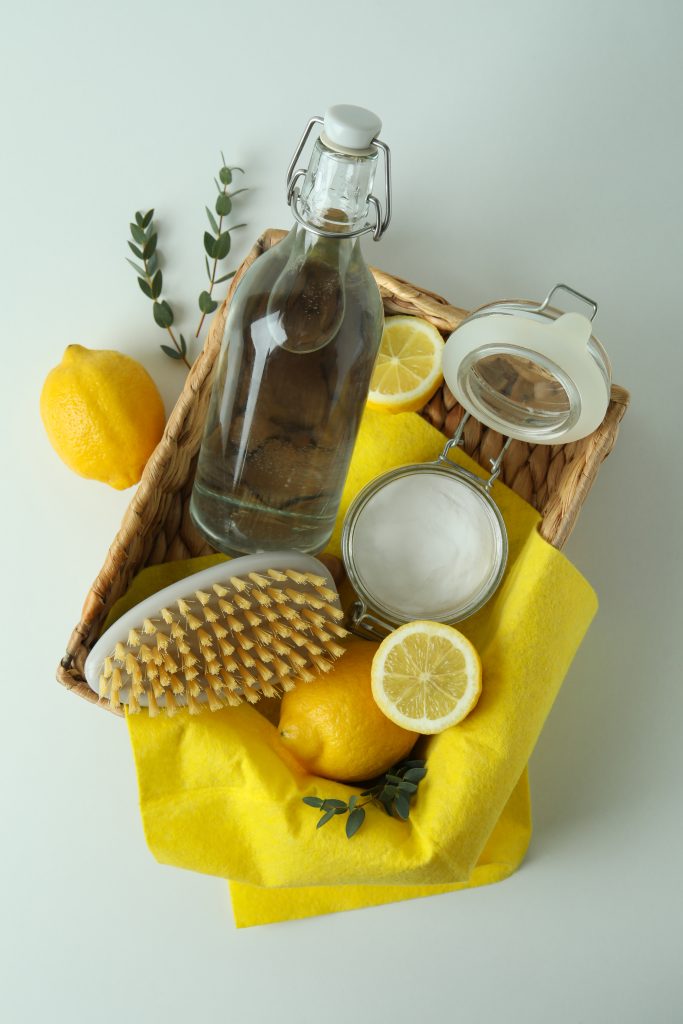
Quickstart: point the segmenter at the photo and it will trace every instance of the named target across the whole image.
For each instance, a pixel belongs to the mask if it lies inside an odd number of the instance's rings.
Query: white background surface
[[[7,1022],[349,1021],[672,1022],[683,1019],[681,966],[681,559],[680,388],[683,346],[674,310],[682,279],[682,9],[677,0],[472,3],[248,3],[32,3],[27,0],[3,11],[0,74],[2,125],[0,288],[6,413],[2,449],[3,680],[1,804],[0,1017]],[[556,280],[566,280],[600,301],[596,330],[613,358],[615,380],[633,389],[633,404],[567,551],[597,589],[602,604],[531,761],[536,830],[527,862],[516,877],[490,888],[292,924],[236,932],[224,882],[157,866],[143,844],[129,745],[123,723],[66,694],[53,680],[55,666],[130,496],[69,474],[47,445],[38,416],[39,385],[68,343],[117,348],[139,357],[161,384],[170,409],[183,372],[159,353],[160,333],[124,259],[129,217],[136,208],[157,207],[168,294],[189,329],[203,280],[204,203],[212,200],[219,150],[249,170],[237,259],[263,227],[290,223],[284,200],[284,170],[306,119],[332,102],[356,102],[379,111],[394,158],[394,221],[383,243],[365,245],[369,260],[469,307],[511,294],[540,298]]]

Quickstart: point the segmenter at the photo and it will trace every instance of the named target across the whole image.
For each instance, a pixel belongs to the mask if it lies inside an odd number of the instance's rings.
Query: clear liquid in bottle
[[[191,517],[214,548],[233,554],[290,548],[309,553],[321,551],[331,536],[382,332],[383,312],[379,292],[362,256],[359,238],[348,234],[366,216],[377,154],[369,150],[358,156],[335,152],[318,140],[301,194],[302,223],[295,226],[282,242],[264,254],[249,268],[233,297],[217,367],[191,502]]]

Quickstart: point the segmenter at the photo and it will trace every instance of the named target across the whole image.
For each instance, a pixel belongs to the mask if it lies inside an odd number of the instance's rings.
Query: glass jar
[[[605,350],[591,332],[597,304],[564,285],[556,285],[541,304],[523,301],[491,303],[467,317],[448,339],[442,356],[445,382],[466,411],[456,433],[435,462],[402,467],[376,478],[357,496],[347,512],[342,533],[344,566],[357,598],[351,612],[351,627],[360,634],[378,639],[397,626],[416,619],[453,623],[469,617],[483,606],[498,588],[505,570],[508,548],[506,527],[491,493],[512,439],[533,443],[558,444],[577,440],[594,431],[604,418],[610,398],[611,368]],[[507,436],[485,479],[450,461],[448,451],[460,443],[469,415]],[[576,313],[563,313],[549,304],[553,295],[562,288],[590,304],[591,319]]]
[[[461,439],[459,433],[435,462],[400,467],[372,481],[358,495],[347,512],[342,535],[343,562],[357,598],[351,614],[352,628],[364,624],[366,635],[381,636],[390,629],[417,618],[448,623],[462,621],[483,606],[500,583],[507,563],[508,543],[503,518],[489,491],[497,472],[487,482],[449,460],[447,451]]]

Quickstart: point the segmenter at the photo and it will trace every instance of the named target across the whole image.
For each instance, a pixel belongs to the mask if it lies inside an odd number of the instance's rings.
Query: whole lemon
[[[370,779],[383,773],[409,753],[419,736],[394,724],[380,711],[372,696],[371,683],[371,664],[378,645],[356,637],[349,637],[346,652],[335,664],[331,671],[309,683],[302,683],[283,696],[279,726],[280,739],[304,768],[312,773],[340,781],[352,782]]]
[[[139,481],[146,462],[162,436],[165,420],[163,401],[153,380],[141,364],[126,355],[110,350],[92,350],[79,345],[70,345],[66,349],[61,363],[50,371],[44,383],[40,400],[41,416],[52,446],[68,467],[83,477],[99,480],[117,489],[125,489]]]

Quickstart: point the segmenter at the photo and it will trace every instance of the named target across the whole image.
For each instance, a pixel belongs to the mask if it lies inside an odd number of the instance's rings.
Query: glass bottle
[[[324,119],[312,118],[289,168],[289,200],[297,222],[286,237],[254,262],[242,279],[232,300],[217,366],[191,501],[191,517],[212,546],[231,555],[290,548],[311,554],[322,550],[331,536],[383,328],[383,309],[379,291],[361,253],[360,234],[371,230],[379,238],[389,220],[389,171],[387,147],[375,140],[382,124],[375,115],[358,107],[331,107]],[[387,205],[383,218],[372,189],[380,148],[385,154]],[[315,123],[324,124],[306,171],[292,171]],[[375,224],[368,223],[369,206],[375,210]]]

